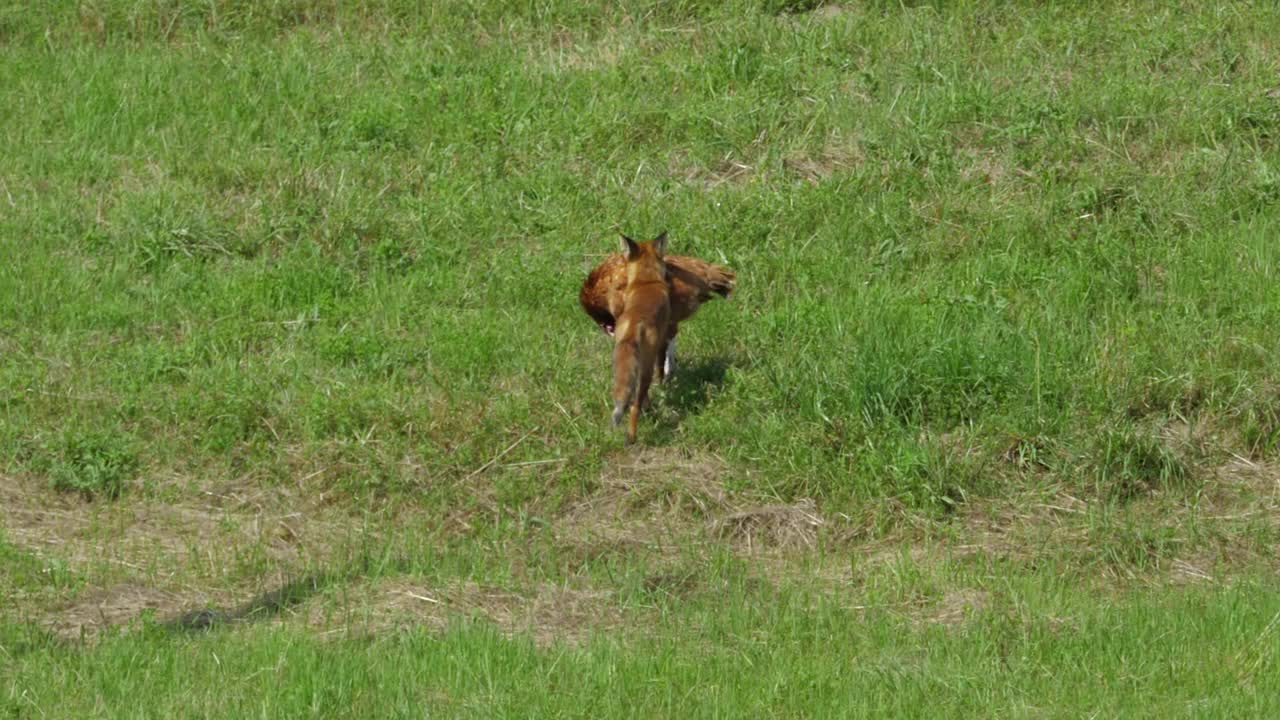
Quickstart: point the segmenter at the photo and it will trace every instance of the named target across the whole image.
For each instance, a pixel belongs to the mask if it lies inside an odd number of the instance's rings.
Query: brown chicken
[[[701,305],[718,295],[726,299],[730,297],[734,289],[736,274],[728,268],[691,257],[666,255],[665,260],[669,290],[670,313],[666,347],[662,351],[662,365],[657,369],[660,382],[674,371],[675,357],[675,341],[679,323],[693,315]],[[614,335],[617,319],[625,309],[625,292],[627,284],[626,259],[619,253],[608,257],[589,274],[581,289],[579,300],[585,312],[610,336]]]

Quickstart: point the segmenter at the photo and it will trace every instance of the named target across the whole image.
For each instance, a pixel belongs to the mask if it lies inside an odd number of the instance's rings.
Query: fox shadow
[[[208,630],[222,625],[266,620],[298,605],[324,588],[333,578],[326,573],[315,573],[285,583],[277,588],[264,592],[240,605],[226,609],[204,608],[184,613],[161,623],[161,627],[171,631],[184,632]]]
[[[708,405],[716,391],[724,385],[728,369],[733,365],[731,357],[720,355],[707,358],[695,359],[679,365],[670,380],[662,386],[661,406],[675,414],[677,424],[686,418],[699,414]]]

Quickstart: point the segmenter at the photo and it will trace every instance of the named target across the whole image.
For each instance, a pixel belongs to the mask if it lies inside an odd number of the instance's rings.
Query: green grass
[[[0,543],[0,586],[16,599],[0,621],[0,699],[16,715],[109,713],[119,698],[140,698],[135,714],[340,714],[346,705],[451,714],[706,714],[959,713],[1241,716],[1274,714],[1257,668],[1276,665],[1260,638],[1277,608],[1267,595],[1278,537],[1273,470],[1280,438],[1275,328],[1280,327],[1280,59],[1280,10],[1265,3],[1110,4],[714,2],[373,3],[105,0],[0,9],[0,479],[0,500],[15,507]],[[43,640],[40,628],[117,587],[161,589],[180,606],[226,605],[308,571],[330,573],[329,594],[399,575],[518,589],[581,582],[621,604],[672,568],[649,523],[674,513],[692,577],[717,574],[700,553],[742,553],[698,529],[759,501],[791,506],[814,499],[824,567],[892,548],[984,546],[966,574],[996,555],[1005,598],[956,630],[890,614],[849,613],[823,582],[726,590],[741,606],[721,619],[706,579],[691,608],[669,607],[652,634],[598,629],[588,641],[549,648],[498,635],[484,623],[336,641],[294,625],[176,637],[150,629],[85,647]],[[590,543],[566,543],[564,531],[636,469],[608,421],[608,343],[576,305],[577,285],[622,231],[645,237],[670,229],[672,251],[728,263],[740,276],[734,301],[708,304],[681,332],[681,374],[641,425],[641,466],[666,482],[594,519]],[[1117,597],[1097,607],[1053,578],[1095,581]],[[974,518],[987,518],[1033,548],[990,547]],[[1184,591],[1169,579],[1184,562],[1216,583]],[[1062,635],[1030,616],[1060,612],[1078,618]],[[226,678],[241,684],[243,707],[224,708]],[[947,595],[948,575],[926,597]]]
[[[843,717],[888,714],[898,717],[991,717],[1073,717],[1083,713],[1130,717],[1268,717],[1278,710],[1275,621],[1280,615],[1275,586],[1241,586],[1227,592],[1178,592],[1154,603],[1091,598],[1047,575],[994,581],[988,608],[969,613],[963,625],[905,624],[898,615],[903,605],[851,608],[839,594],[817,598],[796,590],[765,598],[731,585],[715,598],[665,610],[640,637],[625,642],[601,638],[584,646],[549,648],[503,637],[486,624],[461,619],[441,634],[408,629],[371,636],[360,633],[326,640],[296,630],[278,628],[184,636],[150,626],[102,641],[89,652],[11,630],[7,643],[19,669],[3,702],[16,718],[30,715],[140,717],[346,716],[358,712],[398,718],[440,714],[451,717],[726,717],[792,715]]]

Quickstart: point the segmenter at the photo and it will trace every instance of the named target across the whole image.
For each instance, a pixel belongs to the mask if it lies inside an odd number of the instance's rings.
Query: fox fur
[[[660,363],[667,344],[671,312],[667,270],[664,260],[667,237],[665,232],[652,241],[639,243],[624,235],[621,239],[625,256],[626,280],[621,314],[616,317],[615,342],[613,361],[613,422],[616,427],[625,413],[630,412],[626,433],[627,445],[636,441],[640,410],[648,405],[648,394],[656,366]]]

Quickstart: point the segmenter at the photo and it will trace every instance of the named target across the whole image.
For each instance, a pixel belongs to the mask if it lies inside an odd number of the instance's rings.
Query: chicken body
[[[688,256],[666,256],[669,289],[671,336],[675,335],[674,331],[678,323],[691,317],[701,305],[718,295],[727,299],[734,289],[735,273],[728,268]],[[581,289],[579,298],[584,311],[611,337],[614,333],[617,319],[624,311],[627,280],[625,258],[618,253],[607,258],[589,274]]]

